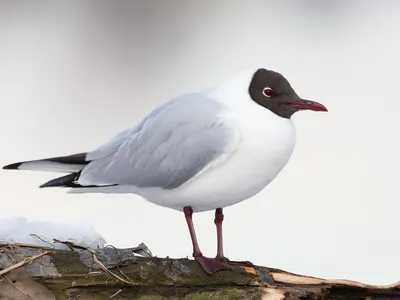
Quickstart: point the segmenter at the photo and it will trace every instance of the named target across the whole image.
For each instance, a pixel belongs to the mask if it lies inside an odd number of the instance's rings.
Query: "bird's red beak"
[[[323,105],[317,102],[309,100],[299,99],[301,100],[294,101],[287,104],[298,110],[306,110],[319,111],[323,111],[327,112],[328,111],[326,107]]]

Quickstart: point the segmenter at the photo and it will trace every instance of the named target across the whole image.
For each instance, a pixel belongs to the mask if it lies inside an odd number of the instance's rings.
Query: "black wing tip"
[[[7,165],[2,167],[3,170],[16,170],[20,167],[22,163],[20,162],[16,163],[15,163]]]
[[[39,188],[58,187],[74,187],[79,186],[76,182],[78,179],[80,175],[80,172],[75,172],[77,173],[73,173],[63,176],[53,179],[39,186]]]
[[[39,188],[56,187],[53,185],[49,184],[49,182],[47,182],[45,183],[40,185]]]

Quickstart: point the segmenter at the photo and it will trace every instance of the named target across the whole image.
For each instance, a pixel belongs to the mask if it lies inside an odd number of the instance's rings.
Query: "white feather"
[[[20,170],[43,171],[56,172],[61,172],[70,173],[77,172],[83,169],[85,165],[81,164],[67,164],[42,160],[44,161],[35,161],[25,162],[21,164],[18,168]]]
[[[217,118],[230,123],[238,130],[237,141],[230,144],[236,148],[225,150],[228,157],[222,155],[211,162],[201,172],[185,183],[177,188],[170,190],[155,187],[143,188],[131,185],[125,185],[97,188],[82,188],[69,191],[73,193],[134,193],[140,195],[152,203],[181,211],[184,206],[191,206],[195,212],[199,212],[229,206],[245,200],[260,192],[279,174],[290,158],[295,145],[295,130],[292,121],[278,116],[269,110],[261,107],[249,98],[248,87],[255,70],[249,70],[238,75],[232,80],[221,85],[216,88],[203,91],[206,96],[224,104],[229,109],[220,112]]]

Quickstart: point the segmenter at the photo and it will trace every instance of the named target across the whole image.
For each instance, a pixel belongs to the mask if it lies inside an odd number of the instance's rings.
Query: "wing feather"
[[[155,110],[145,119],[136,126],[123,132],[98,149],[88,154],[89,164],[83,169],[78,181],[79,185],[132,185],[138,187],[157,187],[165,189],[173,189],[179,187],[199,173],[207,169],[210,163],[217,160],[221,163],[231,155],[239,142],[239,131],[230,117],[229,110],[222,104],[200,94],[186,94],[171,100]]]

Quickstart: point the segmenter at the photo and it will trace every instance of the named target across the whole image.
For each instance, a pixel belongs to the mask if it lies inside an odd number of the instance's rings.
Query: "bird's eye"
[[[262,92],[263,92],[263,95],[269,98],[269,97],[273,96],[274,92],[273,89],[272,89],[268,87],[264,88]]]

